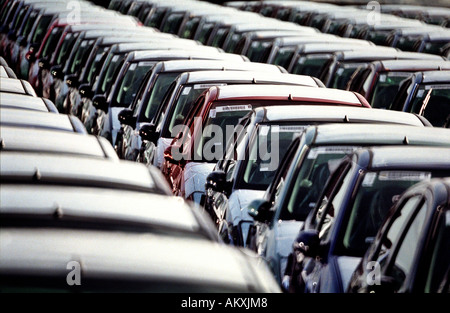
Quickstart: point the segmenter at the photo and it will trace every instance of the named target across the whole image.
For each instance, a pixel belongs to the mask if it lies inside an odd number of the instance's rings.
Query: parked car
[[[132,160],[146,156],[142,162],[152,163],[158,167],[162,164],[164,151],[176,134],[172,134],[173,128],[182,123],[184,118],[191,109],[197,98],[204,91],[213,85],[273,84],[294,85],[316,87],[322,87],[321,82],[308,76],[266,72],[260,71],[256,72],[251,70],[252,67],[244,68],[227,68],[220,70],[211,68],[211,71],[191,71],[186,68],[174,81],[162,99],[154,102],[157,106],[150,115],[147,107],[144,112],[145,103],[137,113],[136,121],[132,120],[132,125],[124,125],[121,145],[117,145],[118,154]],[[142,128],[146,136],[145,141],[137,140],[136,132]],[[257,64],[259,63],[247,62],[249,64]],[[123,111],[122,115],[128,111]]]
[[[84,134],[61,131],[57,131],[50,129],[35,128],[0,125],[2,148],[2,152],[7,151],[51,153],[69,155],[77,155],[108,159],[115,161],[119,160],[111,144],[103,138],[94,136],[87,136]]]
[[[45,112],[58,113],[55,105],[49,100],[45,98],[39,97],[35,97],[26,95],[3,92],[0,92],[0,108],[12,108],[32,110]]]
[[[45,112],[34,111],[23,109],[17,109],[2,107],[0,107],[0,124],[3,125],[16,126],[32,128],[38,128],[51,129],[63,131],[74,132],[86,134],[86,130],[81,122],[77,117],[63,114],[53,114]]]
[[[37,97],[37,95],[32,87],[28,81],[21,79],[10,78],[4,77],[0,77],[0,91],[2,94],[5,93],[10,93],[30,96]]]
[[[399,86],[401,82],[409,77],[413,72],[425,71],[450,70],[450,61],[444,61],[424,60],[412,63],[410,60],[386,60],[382,61],[376,61],[369,64],[367,68],[359,72],[351,78],[348,84],[347,90],[356,91],[365,97],[369,102],[373,108],[386,108],[390,106],[398,91]]]
[[[172,188],[174,194],[194,201],[198,203],[205,191],[203,184],[204,180],[222,156],[226,141],[222,134],[226,134],[226,129],[231,127],[231,131],[241,118],[254,108],[262,106],[287,105],[325,105],[330,107],[341,106],[347,106],[363,108],[371,108],[364,98],[353,93],[337,90],[299,86],[279,85],[234,85],[232,86],[215,86],[208,89],[198,98],[186,116],[183,123],[176,128],[178,132],[171,144],[164,152],[165,160],[161,169]],[[209,129],[214,129],[214,136],[210,133]],[[222,136],[215,134],[221,131]]]
[[[421,181],[437,177],[445,177],[450,175],[450,155],[448,147],[407,147],[372,147],[358,150],[343,160],[333,172],[327,182],[313,210],[309,213],[301,230],[293,246],[296,251],[292,252],[286,269],[298,292],[329,293],[346,292],[352,274],[364,255],[391,207],[406,189]]]
[[[426,72],[417,72],[412,75],[401,84],[397,93],[389,109],[416,113],[425,117],[436,127],[450,127],[450,110],[449,101],[450,95],[449,91],[450,81],[450,71],[428,71]]]
[[[381,114],[375,113],[370,121],[366,116],[376,112],[359,112],[355,111],[353,117],[348,116],[354,123],[342,125],[333,124],[312,126],[306,129],[299,139],[294,142],[274,175],[274,179],[263,194],[248,205],[249,215],[255,219],[254,228],[250,230],[248,239],[249,247],[255,251],[268,262],[277,280],[281,284],[287,261],[292,245],[308,214],[314,207],[328,178],[333,169],[333,165],[347,154],[360,147],[371,146],[405,145],[405,138],[408,138],[408,145],[442,145],[446,146],[450,143],[446,132],[429,127],[423,129],[420,125],[420,118],[413,115],[399,115],[395,118],[385,111],[378,110]],[[335,115],[342,117],[328,122],[343,122],[342,115],[348,114],[343,110]],[[326,114],[322,123],[327,123]],[[331,116],[334,114],[326,112]]]
[[[412,186],[404,193],[389,212],[378,232],[374,241],[369,248],[351,278],[348,292],[373,293],[449,293],[449,232],[450,182],[449,178],[436,178]]]
[[[97,109],[96,120],[92,132],[93,134],[100,135],[115,143],[117,134],[120,128],[120,124],[118,118],[118,113],[125,108],[131,108],[139,118],[137,122],[152,119],[153,106],[158,106],[162,100],[168,87],[176,76],[184,71],[205,70],[257,70],[277,73],[286,72],[281,67],[264,64],[258,64],[250,62],[241,62],[207,59],[187,59],[181,55],[175,55],[167,61],[162,61],[166,58],[153,53],[149,54],[145,52],[133,52],[128,55],[117,77],[116,82],[112,87],[107,97],[97,95],[93,100],[93,105]],[[140,127],[136,124],[137,132]],[[122,147],[117,149],[122,152]]]
[[[1,65],[0,68],[0,77],[10,78],[17,79],[17,77],[13,71],[9,66],[5,66]]]

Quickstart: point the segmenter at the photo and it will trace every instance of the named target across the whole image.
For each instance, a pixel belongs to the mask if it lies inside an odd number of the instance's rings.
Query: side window
[[[416,252],[419,245],[419,240],[421,236],[427,210],[426,209],[426,202],[421,208],[408,229],[401,243],[392,265],[391,275],[395,280],[399,287],[401,286],[411,270]]]

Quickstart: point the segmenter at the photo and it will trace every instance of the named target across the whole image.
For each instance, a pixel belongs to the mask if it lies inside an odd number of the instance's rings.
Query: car
[[[0,77],[0,92],[3,93],[10,93],[30,96],[37,97],[37,94],[28,81],[21,79],[10,78],[4,77]]]
[[[32,111],[33,110],[0,107],[0,124],[3,125],[16,126],[32,128],[36,128],[51,129],[85,134],[87,133],[85,128],[81,122],[77,117],[61,114],[54,114],[46,112]]]
[[[104,96],[98,95],[93,98],[93,105],[97,110],[96,117],[96,121],[92,130],[93,134],[100,135],[108,139],[112,144],[117,142],[117,132],[122,132],[118,118],[118,113],[125,108],[129,108],[134,111],[136,111],[136,115],[140,116],[139,121],[150,119],[150,111],[146,112],[149,105],[158,105],[164,96],[166,90],[170,84],[172,78],[185,71],[204,70],[254,70],[272,72],[276,73],[285,72],[281,67],[251,62],[240,62],[216,60],[203,60],[199,59],[181,60],[178,56],[172,60],[162,61],[160,57],[142,52],[133,52],[128,55],[126,60],[117,77],[116,82],[112,87],[106,100]],[[155,91],[159,95],[153,94],[153,85],[158,87]],[[118,148],[122,156],[123,148]]]
[[[450,82],[450,71],[430,71],[424,72],[420,71],[414,73],[399,86],[399,90],[388,109],[409,112],[413,112],[422,115],[426,118],[436,127],[450,127],[450,108],[448,100],[450,96],[449,90]]]
[[[419,182],[437,177],[445,177],[450,175],[450,151],[448,147],[423,147],[404,146],[400,147],[374,147],[358,149],[352,154],[344,158],[333,172],[324,187],[314,209],[310,211],[293,245],[286,272],[296,291],[318,293],[338,293],[347,291],[351,276],[364,255],[391,207],[406,189]]]
[[[64,19],[61,21],[56,21],[50,27],[38,50],[33,50],[29,57],[30,63],[30,69],[28,79],[35,89],[39,91],[43,97],[45,76],[51,77],[50,70],[52,66],[60,65],[66,58],[70,56],[70,51],[67,44],[73,45],[77,39],[79,35],[84,34],[90,30],[100,31],[104,29],[104,34],[116,34],[120,31],[126,32],[127,30],[141,33],[143,29],[139,28],[134,24],[130,24],[130,19],[123,20],[118,17],[107,17],[98,16],[94,17],[82,15],[87,19],[76,25],[67,24]],[[62,51],[62,43],[67,38],[68,41]],[[116,20],[115,24],[109,24],[112,18]],[[156,32],[151,29],[145,30],[149,33]]]
[[[314,37],[322,37],[326,38],[327,36],[319,33],[316,29],[310,28],[305,27],[304,30],[289,30],[291,29],[283,30],[268,30],[252,31],[244,33],[241,39],[235,44],[233,52],[234,53],[246,55],[251,61],[264,63],[268,63],[260,57],[259,59],[255,53],[255,47],[260,48],[260,50],[262,45],[265,49],[270,48],[272,43],[275,39],[280,38],[300,37],[304,39]]]
[[[334,124],[338,119],[327,121],[325,113],[322,119],[322,125],[316,121],[314,126],[307,128],[301,136],[293,142],[276,172],[272,181],[260,196],[248,204],[248,216],[255,220],[247,238],[248,246],[266,260],[271,268],[277,281],[281,284],[287,260],[296,236],[301,228],[307,215],[317,202],[323,187],[331,172],[332,165],[347,154],[359,147],[370,146],[378,146],[405,145],[405,138],[408,138],[408,145],[442,145],[447,146],[450,142],[446,137],[447,133],[429,126],[424,129],[420,124],[420,117],[412,115],[400,115],[395,118],[385,111],[377,110],[370,120],[366,118],[369,113],[353,111],[353,117],[347,116],[353,123],[341,125]],[[348,114],[343,110],[339,113],[327,113],[331,116],[342,116]],[[378,115],[379,111],[383,113]]]
[[[307,33],[306,35],[300,34],[296,36],[291,36],[289,37],[285,36],[272,39],[271,41],[255,40],[251,43],[246,54],[251,60],[255,62],[272,63],[275,53],[280,49],[288,47],[295,47],[302,44],[311,43],[326,43],[341,42],[351,44],[358,44],[368,46],[373,46],[373,44],[367,41],[348,38],[343,38],[329,34],[315,34]]]
[[[45,112],[58,113],[58,111],[52,101],[48,100],[47,98],[39,97],[35,97],[27,95],[16,94],[12,93],[0,92],[0,108],[12,108],[32,110]]]
[[[172,80],[176,81],[169,91],[163,90],[159,97],[151,96],[152,102],[146,108],[144,99],[141,110],[130,111],[134,108],[121,112],[122,116],[126,114],[137,118],[130,119],[131,125],[124,124],[122,139],[117,145],[118,155],[130,160],[136,160],[141,147],[143,143],[137,135],[144,123],[150,123],[147,127],[146,133],[150,133],[150,128],[153,128],[153,133],[164,131],[165,136],[160,141],[157,135],[154,140],[150,140],[143,154],[154,154],[154,144],[161,143],[156,154],[158,157],[155,164],[159,167],[162,161],[162,156],[167,144],[175,134],[170,134],[173,126],[182,121],[182,116],[186,116],[197,97],[208,88],[216,84],[223,85],[250,84],[275,84],[296,85],[316,87],[324,86],[319,81],[307,76],[257,71],[252,71],[253,66],[240,68],[227,66],[229,68],[222,68],[220,72],[218,68],[205,71],[201,71],[199,67],[195,72],[185,67],[180,69],[178,73],[174,73]],[[178,113],[166,112],[172,109],[168,103],[175,94],[178,98],[183,95],[182,100],[177,108],[173,108]],[[162,121],[165,116],[165,121],[171,125],[167,124],[165,129],[156,129]],[[178,74],[183,75],[180,79],[174,80]],[[185,94],[177,94],[183,88]],[[149,110],[152,105],[155,106]],[[246,62],[251,64],[254,62]]]
[[[108,159],[114,161],[119,160],[111,144],[103,138],[94,136],[87,136],[84,134],[61,131],[50,129],[35,128],[23,127],[0,125],[2,147],[2,151],[36,152],[60,154],[65,154],[85,156]]]
[[[401,82],[409,77],[413,72],[424,71],[450,70],[450,61],[445,61],[423,60],[420,62],[412,63],[408,60],[383,60],[370,63],[364,71],[360,71],[349,80],[348,85],[346,89],[356,91],[365,97],[369,102],[373,108],[385,108],[389,107],[397,92]]]
[[[362,109],[370,107],[363,97],[351,92],[322,88],[314,88],[303,86],[275,85],[269,84],[267,85],[248,85],[214,86],[204,91],[191,108],[184,120],[183,124],[178,125],[172,131],[175,136],[171,144],[164,152],[165,161],[162,165],[161,170],[172,188],[173,194],[189,199],[198,203],[205,192],[203,181],[213,168],[216,162],[222,157],[226,139],[224,135],[236,125],[241,118],[254,108],[262,106],[289,105],[323,105],[331,107],[340,106],[358,107]],[[214,128],[214,136],[210,132]],[[194,184],[194,180],[201,182]],[[195,175],[195,179],[191,176]]]
[[[65,105],[65,110],[69,111],[71,107],[76,105],[80,100],[70,98],[75,96],[71,94],[84,84],[92,86],[99,73],[101,66],[105,60],[105,56],[114,44],[135,42],[142,40],[148,40],[149,34],[140,29],[126,29],[121,31],[121,37],[116,35],[117,31],[113,30],[92,31],[80,34],[73,45],[72,50],[68,58],[63,65],[55,65],[50,70],[55,79],[54,85],[55,95],[55,103],[59,109]],[[150,34],[154,41],[165,41],[175,39],[171,36],[161,38],[162,34]],[[72,102],[62,104],[66,100],[75,101],[72,106]],[[136,45],[140,46],[148,44],[142,42]]]
[[[359,293],[449,293],[449,234],[450,216],[449,212],[450,200],[450,178],[435,178],[428,181],[419,183],[407,189],[389,212],[372,243],[352,276],[347,292]]]
[[[429,54],[412,52],[406,52],[395,50],[388,52],[389,47],[385,47],[381,49],[375,49],[363,51],[346,51],[335,53],[333,55],[321,71],[318,77],[327,87],[345,89],[347,84],[355,70],[361,70],[367,67],[369,63],[379,60],[399,59],[412,60],[434,60],[439,61],[443,60],[443,57]]]
[[[13,71],[9,66],[6,66],[0,65],[0,77],[3,77],[17,79],[17,77]]]
[[[131,224],[131,231],[118,231],[108,230],[55,227],[48,229],[31,226],[13,225],[14,221],[21,222],[20,214],[11,215],[6,221],[2,210],[2,225],[0,233],[0,245],[4,252],[0,258],[0,289],[4,292],[39,292],[46,291],[50,292],[101,293],[131,292],[146,293],[212,293],[277,293],[281,292],[264,263],[258,263],[258,259],[247,251],[242,251],[213,242],[196,238],[182,231],[177,236],[175,230],[168,230],[169,234],[164,233],[166,226],[154,219],[147,223],[146,228],[153,227],[154,231],[148,234],[136,231],[143,222],[140,218],[136,223],[126,222],[127,214],[112,222],[126,229]],[[148,196],[145,205],[151,204],[165,206],[168,202],[156,201]],[[98,221],[91,218],[88,222],[98,225]],[[49,220],[55,220],[49,211]],[[33,242],[33,248],[29,247],[29,242]],[[76,222],[77,215],[72,218]],[[184,225],[175,225],[180,228]]]
[[[154,62],[173,59],[218,59],[226,60],[245,61],[239,56],[232,54],[221,53],[221,51],[212,47],[206,47],[198,45],[189,46],[187,47],[181,43],[173,42],[164,43],[160,42],[153,43],[127,43],[113,45],[108,53],[100,71],[98,77],[92,87],[92,91],[87,90],[81,95],[83,104],[81,108],[72,108],[77,111],[73,113],[80,117],[80,118],[90,133],[94,125],[96,109],[93,104],[94,97],[100,97],[107,98],[111,88],[121,67],[125,62],[129,53],[136,51],[146,51],[151,54],[146,56],[148,62]]]

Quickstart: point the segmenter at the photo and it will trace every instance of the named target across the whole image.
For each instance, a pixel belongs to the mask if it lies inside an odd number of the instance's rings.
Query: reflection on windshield
[[[145,75],[151,68],[153,65],[153,63],[147,62],[140,62],[139,64],[135,63],[131,64],[128,69],[122,80],[116,100],[114,105],[124,107],[129,105],[133,100],[136,95],[138,89],[141,81]]]
[[[444,127],[450,118],[450,85],[420,85],[412,103],[410,111],[411,112],[423,115],[434,127]]]
[[[350,209],[350,214],[347,222],[343,227],[342,247],[344,255],[352,255],[362,257],[365,252],[368,248],[371,240],[376,234],[387,213],[391,207],[404,191],[411,186],[423,180],[427,180],[431,178],[431,172],[405,171],[381,171],[379,172],[367,172],[358,189],[352,205]]]
[[[392,72],[388,73],[381,73],[377,81],[373,90],[373,95],[371,101],[371,106],[374,108],[386,109],[390,106],[397,93],[397,92],[402,81],[406,78],[410,76],[410,73],[404,72]]]

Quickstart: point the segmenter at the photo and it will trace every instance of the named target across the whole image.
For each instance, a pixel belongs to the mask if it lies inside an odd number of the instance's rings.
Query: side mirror
[[[75,88],[79,87],[79,83],[77,75],[73,74],[69,74],[71,75],[67,75],[66,80],[66,84],[70,87]],[[81,89],[80,92],[81,94]]]
[[[137,118],[133,116],[133,111],[130,109],[124,109],[118,114],[118,118],[121,124],[127,125],[133,127],[131,128],[135,129],[137,120]]]
[[[28,49],[30,50],[26,53],[25,58],[26,60],[30,62],[30,63],[35,61],[36,60],[36,56],[35,55],[37,51],[36,47],[33,45]]]
[[[314,258],[319,254],[320,242],[319,236],[317,230],[303,230],[299,232],[299,233],[293,245],[294,250],[302,253],[306,256]]]
[[[17,40],[18,45],[21,47],[25,47],[27,44],[27,42],[26,37],[22,36],[19,36]]]
[[[39,68],[44,69],[48,69],[50,68],[50,64],[47,56],[46,58],[42,58],[40,59],[38,64]]]
[[[93,106],[97,109],[104,111],[106,113],[108,112],[109,108],[106,98],[104,95],[95,95],[92,100]]]
[[[83,97],[91,99],[92,98],[94,94],[90,85],[88,84],[80,84],[78,88],[80,96],[83,98]],[[78,81],[72,81],[72,84],[78,85]],[[76,88],[78,87],[74,86],[72,87]],[[78,79],[76,78],[75,78],[76,80]],[[72,76],[71,74],[70,76]]]
[[[139,132],[139,134],[143,141],[144,140],[149,141],[155,144],[156,144],[159,138],[159,132],[156,132],[156,126],[153,124],[143,124],[140,129]]]
[[[52,76],[59,79],[63,79],[64,77],[62,70],[62,66],[60,65],[56,65],[51,67],[50,72]]]
[[[214,171],[209,174],[206,179],[205,190],[211,189],[214,191],[223,193],[227,195],[231,193],[231,186],[232,184],[226,180],[226,173],[223,171]]]
[[[252,201],[251,201],[249,205],[248,206],[248,213],[254,220],[262,223],[266,223],[270,221],[273,217],[274,212],[270,210],[271,206],[271,203],[263,199],[256,199]]]

